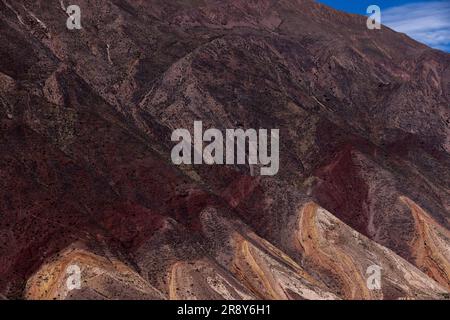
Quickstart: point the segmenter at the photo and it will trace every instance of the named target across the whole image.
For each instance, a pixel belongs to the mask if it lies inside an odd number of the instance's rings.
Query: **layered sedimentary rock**
[[[101,255],[97,255],[84,249],[75,247],[66,249],[56,257],[47,262],[28,280],[25,292],[25,298],[30,299],[44,299],[49,300],[64,299],[164,299],[164,295],[147,283],[137,272],[114,257],[111,257],[108,253]],[[78,276],[75,272],[80,272],[79,279],[73,278]],[[75,281],[80,281],[79,285]],[[73,268],[75,265],[77,269]]]
[[[365,17],[345,14],[308,0],[212,1],[80,1],[82,30],[67,30],[66,1],[37,1],[1,0],[0,5],[0,207],[0,298],[61,299],[206,299],[350,299],[445,298],[449,296],[450,226],[450,147],[449,143],[450,55],[429,48],[385,27],[380,30],[367,30]],[[192,129],[194,121],[202,121],[205,128],[280,128],[280,172],[274,177],[253,176],[248,165],[174,165],[170,158],[172,131],[177,128]],[[82,275],[82,289],[68,291],[66,284],[69,265],[79,265]],[[381,289],[371,290],[367,285],[367,268],[373,264],[382,268]]]

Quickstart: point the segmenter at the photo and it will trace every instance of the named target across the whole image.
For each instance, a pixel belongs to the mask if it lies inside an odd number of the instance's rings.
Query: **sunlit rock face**
[[[0,0],[0,267],[0,299],[448,299],[450,284],[450,55],[431,49],[385,27],[380,30],[367,30],[365,17],[345,14],[308,0],[144,1],[79,1],[82,29],[67,30],[67,1],[26,1]],[[280,169],[274,177],[253,175],[248,165],[174,165],[171,160],[171,132],[177,128],[192,128],[194,121],[202,121],[205,128],[263,128],[280,130]],[[381,268],[380,287],[369,285],[371,265]],[[71,265],[80,268],[80,289],[69,290],[76,279]]]

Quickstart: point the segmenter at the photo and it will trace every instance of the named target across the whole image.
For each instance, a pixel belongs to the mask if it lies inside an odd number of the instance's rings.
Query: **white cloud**
[[[433,1],[431,2],[420,2],[407,4],[382,10],[382,23],[397,31],[405,33],[416,40],[435,48],[450,51],[450,1]]]

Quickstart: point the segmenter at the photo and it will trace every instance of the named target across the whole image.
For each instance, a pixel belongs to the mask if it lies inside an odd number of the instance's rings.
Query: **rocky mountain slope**
[[[66,0],[0,0],[0,280],[0,297],[40,299],[440,299],[450,297],[450,55],[427,47],[385,27],[380,30],[367,30],[365,17],[346,14],[308,0],[146,0],[76,1],[81,9],[82,30],[67,30]],[[251,175],[247,165],[173,165],[170,158],[172,129],[190,128],[197,119],[207,128],[280,128],[280,172],[274,177]],[[67,290],[67,269],[71,264],[81,267],[82,289]],[[370,290],[366,284],[368,266],[382,267],[381,290]]]

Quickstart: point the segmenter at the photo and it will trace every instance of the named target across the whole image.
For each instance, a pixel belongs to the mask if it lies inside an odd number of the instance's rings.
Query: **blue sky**
[[[426,44],[431,47],[450,52],[450,0],[315,0],[318,2],[326,4],[339,10],[363,15],[367,15],[366,10],[369,5],[378,5],[381,9],[381,22],[394,30],[405,33],[416,40]]]

